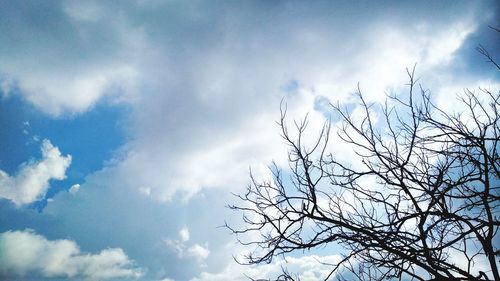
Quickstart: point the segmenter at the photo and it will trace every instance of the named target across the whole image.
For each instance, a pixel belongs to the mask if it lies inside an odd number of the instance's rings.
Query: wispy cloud
[[[165,242],[168,247],[174,250],[177,254],[178,258],[182,258],[189,257],[196,259],[200,266],[204,267],[206,266],[205,261],[208,257],[210,253],[207,245],[203,246],[197,243],[188,243],[190,237],[189,230],[185,227],[179,231],[179,239],[165,239]]]

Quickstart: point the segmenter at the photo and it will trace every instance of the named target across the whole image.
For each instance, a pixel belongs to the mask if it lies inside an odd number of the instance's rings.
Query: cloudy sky
[[[386,93],[404,95],[407,81],[406,69],[414,66],[420,82],[442,107],[452,107],[455,96],[466,88],[488,87],[498,89],[500,76],[475,50],[480,43],[500,59],[499,36],[487,26],[499,26],[499,6],[497,1],[360,2],[342,1],[200,1],[141,0],[114,1],[0,1],[0,279],[116,280],[245,280],[244,276],[271,276],[281,270],[284,260],[257,268],[237,266],[232,257],[245,251],[221,225],[226,221],[237,226],[242,218],[224,207],[235,200],[231,193],[242,193],[249,181],[249,167],[259,177],[268,177],[267,166],[273,159],[280,167],[287,167],[286,150],[275,122],[279,117],[280,101],[287,102],[289,118],[300,118],[309,113],[312,129],[320,127],[330,113],[329,102],[349,105],[358,82],[367,100],[374,103],[383,101]],[[286,265],[307,280],[319,278],[328,268],[314,261],[334,262],[338,257],[333,250],[293,256]],[[336,155],[349,159],[349,148],[338,145]]]

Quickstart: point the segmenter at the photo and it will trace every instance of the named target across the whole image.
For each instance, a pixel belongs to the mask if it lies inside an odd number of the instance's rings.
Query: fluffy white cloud
[[[17,205],[28,204],[40,199],[45,195],[49,187],[49,181],[53,179],[60,180],[65,179],[65,173],[71,162],[71,155],[63,156],[57,147],[53,146],[49,140],[43,140],[41,145],[42,159],[38,161],[30,161],[22,164],[19,169],[16,175],[11,176],[0,169],[0,198],[2,197],[12,201]]]
[[[213,281],[248,280],[248,277],[260,280],[272,279],[278,277],[282,272],[283,268],[287,268],[288,272],[297,276],[302,280],[306,281],[321,280],[325,280],[332,270],[332,264],[335,265],[342,259],[339,255],[327,255],[323,256],[313,255],[307,255],[300,257],[291,257],[279,260],[269,264],[265,264],[257,266],[244,266],[233,263],[230,264],[220,272],[215,273],[203,272],[197,277],[190,280],[193,281]]]
[[[8,231],[0,234],[0,277],[12,278],[28,276],[55,278],[61,277],[66,278],[72,278],[77,277],[92,280],[99,280],[115,278],[136,278],[142,276],[142,270],[134,265],[133,261],[129,259],[122,249],[118,248],[111,248],[103,250],[97,254],[82,253],[77,244],[73,241],[65,239],[57,240],[48,240],[44,237],[33,232],[25,229],[25,231]]]

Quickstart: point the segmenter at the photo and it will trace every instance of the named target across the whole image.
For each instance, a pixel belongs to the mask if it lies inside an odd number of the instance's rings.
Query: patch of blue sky
[[[315,110],[322,113],[326,119],[331,120],[332,118],[333,109],[331,105],[331,103],[327,97],[323,96],[316,96],[314,100],[314,110]]]
[[[459,62],[461,62],[460,67],[455,67],[454,70],[461,73],[463,75],[482,77],[490,77],[493,79],[498,79],[500,75],[496,67],[481,54],[476,50],[480,46],[484,47],[492,57],[498,61],[500,57],[500,48],[498,48],[499,41],[498,36],[494,36],[499,32],[491,28],[486,28],[481,26],[466,39],[458,51],[457,49],[456,57],[460,58]]]
[[[283,87],[282,89],[288,94],[291,95],[296,93],[299,89],[299,81],[295,79],[292,79],[286,83]]]
[[[29,119],[25,118],[35,109],[32,106],[22,102],[20,98],[14,95],[9,96],[1,96],[0,101],[0,169],[10,174],[14,174],[20,164],[26,161],[35,155],[40,154],[39,144],[34,145],[33,141],[33,135],[28,138],[29,131],[25,122]]]
[[[52,197],[60,191],[69,189],[72,185],[83,183],[87,175],[101,169],[106,162],[113,157],[114,152],[127,140],[123,124],[129,110],[125,105],[111,105],[104,101],[97,104],[89,111],[75,116],[67,116],[55,119],[41,112],[23,100],[15,92],[7,96],[3,96],[0,100],[0,169],[10,174],[15,174],[21,164],[31,159],[41,159],[40,144],[43,139],[47,139],[61,151],[62,155],[72,155],[72,162],[66,173],[66,179],[59,181],[51,181],[51,185],[44,200],[34,203],[33,207],[40,210],[45,207],[47,199]]]

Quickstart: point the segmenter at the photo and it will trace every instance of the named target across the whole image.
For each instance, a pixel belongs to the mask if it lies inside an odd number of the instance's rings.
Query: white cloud
[[[199,260],[204,260],[209,256],[210,252],[207,246],[202,246],[198,244],[194,244],[187,249],[187,255],[190,256],[194,257]]]
[[[68,193],[75,194],[79,191],[79,190],[81,186],[79,185],[81,184],[75,184],[73,185],[72,185],[68,191],[70,192]]]
[[[100,280],[114,278],[136,278],[142,276],[142,270],[134,266],[133,262],[129,259],[122,249],[118,248],[110,248],[103,250],[97,254],[82,253],[76,243],[70,240],[65,239],[57,240],[48,240],[44,237],[31,231],[28,230],[24,231],[9,231],[0,234],[0,276],[12,278],[18,277],[29,276],[56,278],[60,277],[67,278],[71,278],[78,277],[90,280]]]
[[[175,251],[178,257],[179,258],[183,258],[185,254],[186,246],[186,242],[188,242],[189,238],[189,230],[185,227],[179,231],[178,236],[179,234],[179,239],[170,239],[168,238],[164,240],[165,244],[171,249]]]
[[[26,99],[42,110],[57,117],[64,113],[77,113],[84,112],[93,105],[106,94],[110,94],[117,91],[112,88],[118,88],[119,92],[126,93],[127,89],[126,86],[134,81],[136,74],[133,67],[124,65],[111,65],[109,66],[99,66],[100,69],[84,70],[77,74],[71,73],[59,73],[57,76],[57,83],[54,83],[53,73],[47,72],[29,74],[25,72],[18,74],[18,83]]]
[[[182,228],[179,232],[180,240],[182,242],[186,242],[188,241],[190,236],[189,231],[187,227]]]
[[[60,180],[65,179],[65,173],[71,162],[71,155],[63,156],[57,147],[53,146],[49,140],[43,140],[41,147],[42,155],[42,159],[38,161],[31,161],[24,163],[20,166],[19,171],[13,176],[8,175],[5,171],[0,170],[0,196],[12,201],[17,205],[21,205],[28,204],[43,198],[49,187],[49,181],[53,179]]]
[[[190,238],[190,234],[188,228],[184,226],[179,232],[179,239],[165,239],[165,242],[168,247],[174,250],[177,254],[178,258],[190,257],[194,258],[199,262],[201,266],[205,266],[204,260],[208,258],[210,252],[207,245],[203,246],[196,243],[188,246],[188,242]]]
[[[213,273],[207,272],[203,272],[197,277],[190,280],[193,281],[217,281],[248,280],[248,276],[255,279],[272,279],[277,277],[282,273],[282,269],[286,268],[289,273],[296,275],[303,281],[324,280],[329,275],[332,269],[332,264],[338,263],[342,258],[338,255],[328,255],[324,256],[312,255],[307,255],[300,257],[291,257],[284,259],[286,260],[281,259],[269,264],[264,264],[256,266],[243,266],[235,263],[231,263],[220,272]]]

